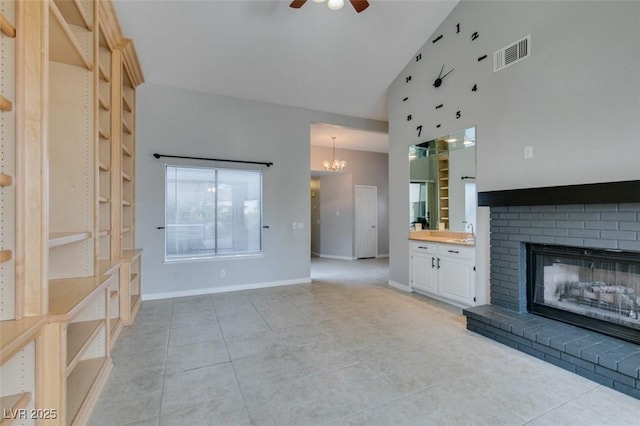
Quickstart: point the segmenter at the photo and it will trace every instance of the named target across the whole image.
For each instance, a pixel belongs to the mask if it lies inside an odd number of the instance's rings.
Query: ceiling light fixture
[[[327,6],[332,10],[340,10],[344,5],[344,0],[328,0]]]
[[[333,136],[333,152],[332,161],[326,160],[323,161],[323,165],[326,171],[335,171],[333,172],[342,171],[346,167],[347,163],[345,160],[340,160],[336,159],[335,150],[335,143],[337,137]]]

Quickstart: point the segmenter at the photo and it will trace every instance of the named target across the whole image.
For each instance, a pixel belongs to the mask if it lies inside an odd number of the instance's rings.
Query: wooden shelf
[[[130,277],[130,283],[134,283],[137,279],[138,278],[138,274],[136,273],[132,273]]]
[[[12,176],[1,173],[0,174],[0,187],[4,187],[12,185],[13,181]]]
[[[49,236],[48,247],[52,248],[81,241],[91,238],[91,232],[87,231],[79,231],[75,232],[58,232],[50,233]]]
[[[84,8],[81,4],[79,0],[55,0],[55,3],[66,22],[71,24],[85,27],[89,31],[93,31],[93,26]]]
[[[10,261],[13,257],[12,251],[10,250],[0,250],[0,263],[2,263]]]
[[[130,102],[128,100],[124,94],[123,94],[122,98],[123,102],[123,109],[129,112],[133,112],[133,109]]]
[[[11,38],[15,38],[16,34],[16,32],[15,28],[8,20],[4,15],[0,14],[0,30],[7,36]]]
[[[18,320],[10,320],[0,321],[0,365],[2,365],[31,341],[35,339],[41,328],[46,323],[46,317],[40,316],[31,316]]]
[[[102,237],[109,236],[110,234],[110,230],[100,230],[98,233],[98,237]]]
[[[98,67],[100,77],[102,80],[108,83],[110,83],[111,80],[109,75],[106,72],[101,63]]]
[[[101,319],[97,320],[77,322],[68,324],[67,329],[67,375],[69,375],[76,365],[77,365],[87,348],[91,345],[105,323],[105,319]]]
[[[31,392],[26,392],[17,394],[0,397],[0,412],[2,413],[2,417],[0,417],[0,426],[10,426],[15,420],[19,420],[17,417],[13,419],[10,413],[17,413],[21,410],[27,407],[32,398]]]
[[[108,197],[100,196],[99,195],[98,201],[99,199],[99,203],[104,204],[108,204],[110,200],[109,199]]]
[[[102,97],[103,96],[99,96],[99,105],[103,110],[108,111],[110,110],[110,106],[108,104]]]
[[[119,293],[117,290],[111,290],[110,293],[110,298],[113,299],[117,297],[118,297]]]
[[[13,107],[12,102],[0,95],[0,111],[8,112],[13,110],[12,109]]]
[[[125,206],[130,206],[132,205],[131,202],[130,202],[126,200],[122,200],[122,205]]]
[[[122,150],[125,155],[129,157],[132,157],[132,154],[128,147],[124,144],[122,146]]]
[[[131,231],[131,227],[123,227],[121,231],[122,234],[127,233]]]
[[[49,280],[49,322],[64,321],[69,320],[79,312],[80,312],[85,305],[100,293],[104,293],[106,287],[111,276],[99,275],[101,276],[74,278]]]
[[[141,301],[139,293],[135,295],[131,295],[130,300],[130,307],[132,312],[137,309]]]
[[[120,330],[119,329],[121,323],[121,319],[119,318],[112,318],[110,319],[110,323],[112,342],[114,337]]]
[[[133,134],[133,132],[130,126],[123,120],[122,123],[122,127],[124,132],[131,135]]]
[[[116,272],[116,270],[121,266],[121,260],[104,259],[106,260],[98,260],[98,270],[97,275],[103,276],[104,275],[109,276]]]
[[[69,376],[67,380],[67,407],[67,423],[70,425],[78,424],[75,418],[80,416],[84,403],[93,399],[90,395],[100,390],[112,366],[109,358],[105,357],[96,358],[80,361]]]
[[[126,172],[122,172],[122,176],[123,180],[130,182],[132,181],[132,179]]]
[[[99,129],[99,134],[100,138],[104,139],[105,140],[110,140],[110,136],[105,130],[101,129]]]
[[[83,52],[73,32],[70,28],[64,17],[58,8],[55,2],[49,2],[50,18],[49,53],[50,60],[63,63],[85,67],[89,71],[93,71],[93,65]]]
[[[109,165],[102,162],[99,162],[99,170],[101,171],[108,172],[110,169]]]
[[[132,262],[142,254],[142,249],[131,249],[127,250],[123,250],[122,253],[122,259],[127,261]]]

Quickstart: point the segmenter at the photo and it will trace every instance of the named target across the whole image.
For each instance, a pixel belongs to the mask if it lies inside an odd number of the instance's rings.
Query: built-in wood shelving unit
[[[125,248],[133,248],[135,195],[133,190],[134,174],[135,89],[143,80],[132,41],[124,37],[111,0],[0,0],[0,78],[3,82],[0,97],[0,126],[3,130],[0,147],[0,265],[0,410],[55,410],[57,417],[52,425],[85,425],[112,366],[111,348],[123,326],[132,322],[132,297],[135,311],[140,304],[139,260],[126,266],[126,279],[121,284],[122,229],[129,229]],[[18,419],[15,424],[31,426],[50,422]],[[1,418],[0,426],[14,423],[13,419]],[[16,259],[20,260],[20,270],[16,271]],[[131,273],[138,276],[132,286]]]
[[[449,166],[448,155],[445,155],[438,157],[438,203],[439,213],[438,222],[444,224],[445,229],[449,229]]]

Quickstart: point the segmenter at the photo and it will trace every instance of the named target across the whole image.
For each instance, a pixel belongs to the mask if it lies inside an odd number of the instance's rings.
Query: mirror
[[[475,179],[476,169],[475,126],[439,138],[409,147],[410,176],[409,221],[411,229],[449,230],[459,232],[475,232],[476,218],[477,194]]]

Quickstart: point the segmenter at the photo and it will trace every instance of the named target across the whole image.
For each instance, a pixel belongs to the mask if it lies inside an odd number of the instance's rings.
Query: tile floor
[[[134,325],[124,330],[113,352],[114,368],[92,416],[89,425],[367,425],[467,425],[631,425],[640,423],[639,401],[467,331],[461,311],[418,295],[411,295],[387,288],[387,260],[336,261],[313,258],[311,284],[232,293],[144,302]]]

